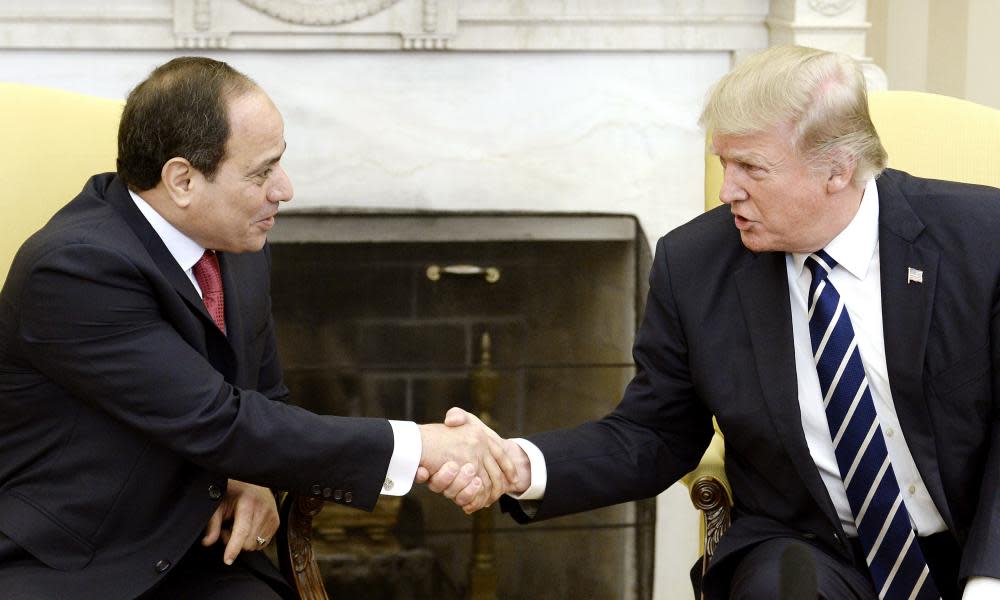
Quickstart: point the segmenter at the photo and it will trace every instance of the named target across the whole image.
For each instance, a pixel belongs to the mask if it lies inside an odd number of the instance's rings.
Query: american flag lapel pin
[[[923,284],[923,271],[909,266],[907,274],[907,284],[914,283]]]

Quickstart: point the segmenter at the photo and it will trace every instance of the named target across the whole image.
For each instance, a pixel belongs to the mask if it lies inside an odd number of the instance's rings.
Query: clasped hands
[[[502,438],[475,416],[454,406],[447,413],[443,424],[420,424],[422,451],[420,463],[415,480],[416,483],[427,483],[430,490],[452,500],[468,514],[489,506],[505,493],[521,494],[528,488],[531,480],[530,463],[526,454],[515,442]]]
[[[428,483],[429,489],[452,500],[468,514],[489,506],[505,493],[521,494],[530,486],[531,474],[529,458],[516,443],[502,438],[475,416],[455,406],[448,411],[443,423],[420,425],[422,452],[415,483]],[[266,488],[230,479],[224,496],[208,523],[202,541],[203,546],[211,546],[221,539],[225,545],[224,562],[231,565],[241,551],[254,551],[263,549],[278,530],[279,520],[274,498]]]

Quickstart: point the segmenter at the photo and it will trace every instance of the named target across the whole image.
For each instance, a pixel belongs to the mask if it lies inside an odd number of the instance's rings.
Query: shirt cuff
[[[990,577],[976,576],[969,579],[966,585],[963,595],[963,600],[987,600],[1000,598],[1000,579]]]
[[[529,460],[531,472],[531,481],[529,487],[521,495],[507,494],[513,498],[521,501],[538,500],[543,498],[547,482],[547,471],[544,456],[538,447],[528,440],[520,438],[511,439],[522,448],[527,455]]]
[[[414,422],[389,420],[394,435],[394,446],[381,492],[382,495],[401,496],[409,492],[413,485],[422,452],[422,444],[418,425]]]

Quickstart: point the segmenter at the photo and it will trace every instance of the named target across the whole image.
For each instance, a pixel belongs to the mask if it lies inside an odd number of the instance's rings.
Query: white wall
[[[1000,2],[991,0],[869,0],[869,11],[872,27],[868,37],[868,53],[886,72],[890,89],[922,91],[943,94],[966,99],[1000,109],[1000,77],[996,76],[996,57],[1000,55],[1000,38],[996,33],[1000,20]]]

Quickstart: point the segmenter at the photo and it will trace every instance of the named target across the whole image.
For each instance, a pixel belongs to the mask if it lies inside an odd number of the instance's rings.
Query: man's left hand
[[[226,545],[223,561],[227,564],[232,564],[240,552],[262,550],[277,532],[279,525],[279,517],[274,498],[270,490],[266,488],[230,479],[228,484],[226,493],[208,523],[202,544],[209,547],[221,538]]]

